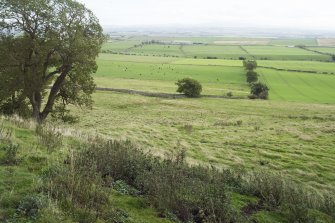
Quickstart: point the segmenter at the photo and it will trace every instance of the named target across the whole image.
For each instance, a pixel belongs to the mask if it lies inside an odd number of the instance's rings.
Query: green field
[[[241,96],[245,97],[249,94],[247,85],[245,81],[245,72],[242,66],[242,62],[238,60],[220,60],[188,59],[164,57],[153,57],[101,54],[98,61],[99,69],[95,77],[95,81],[99,87],[104,87],[119,88],[155,92],[174,93],[176,88],[174,83],[179,79],[186,77],[191,77],[200,81],[204,85],[203,94],[224,95],[228,92],[232,92],[236,96]],[[258,71],[262,80],[264,80],[270,87],[270,100],[321,103],[335,103],[335,95],[333,89],[335,82],[335,75],[329,74],[322,74],[323,72],[330,73],[335,71],[335,64],[331,63],[307,61],[259,61],[259,66],[272,67],[280,69],[312,71],[318,72],[317,74],[300,72],[284,71],[278,71],[271,69],[258,68]]]
[[[309,49],[317,51],[324,53],[335,55],[335,47],[310,47]]]
[[[287,46],[298,45],[313,46],[318,46],[316,38],[306,38],[302,39],[298,38],[290,39],[292,38],[275,38],[270,41],[270,45],[280,45]]]
[[[325,55],[323,55],[309,51],[304,50],[299,48],[282,46],[246,46],[244,47],[249,53],[249,54],[260,60],[264,59],[271,60],[329,60],[330,58],[329,56]]]

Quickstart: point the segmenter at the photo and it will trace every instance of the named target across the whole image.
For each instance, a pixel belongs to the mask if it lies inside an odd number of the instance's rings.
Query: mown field
[[[249,88],[245,80],[245,71],[242,67],[242,61],[236,60],[219,60],[191,59],[164,57],[155,57],[101,54],[98,60],[99,69],[95,77],[95,81],[99,87],[104,87],[128,89],[155,92],[174,93],[176,89],[175,82],[179,79],[186,77],[191,77],[200,81],[203,85],[203,93],[213,95],[225,95],[230,91],[236,96],[246,97],[249,93]],[[270,87],[270,100],[321,103],[335,103],[335,92],[332,90],[335,83],[335,75],[331,74],[335,69],[335,63],[326,62],[304,61],[267,61],[259,61],[259,66],[258,70],[261,80],[265,81]],[[280,71],[262,67],[267,67],[281,69],[286,69],[290,71]],[[291,70],[305,71],[307,72],[295,72]],[[307,71],[318,72],[316,73],[308,73]]]

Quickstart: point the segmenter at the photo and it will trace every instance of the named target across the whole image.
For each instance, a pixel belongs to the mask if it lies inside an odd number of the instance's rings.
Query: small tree
[[[244,60],[243,62],[243,66],[244,66],[246,70],[253,70],[257,68],[257,62],[254,60]]]
[[[258,80],[258,76],[257,72],[253,71],[248,71],[247,74],[247,81],[248,83],[257,82]]]
[[[335,63],[335,55],[332,55],[332,61],[334,61]]]
[[[269,89],[266,84],[259,82],[255,83],[252,83],[251,86],[251,93],[250,98],[255,98],[264,99],[264,100],[268,99],[268,93]]]
[[[179,81],[175,84],[178,86],[177,92],[182,93],[184,93],[187,97],[191,97],[195,98],[196,97],[200,97],[200,95],[202,91],[202,85],[196,80],[189,78],[183,78],[185,79],[177,80]]]

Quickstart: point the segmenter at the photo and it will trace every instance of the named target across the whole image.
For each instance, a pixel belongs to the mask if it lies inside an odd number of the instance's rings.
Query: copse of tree
[[[247,81],[248,83],[257,82],[258,80],[258,76],[257,72],[251,70],[249,71],[248,71],[246,75],[247,75]]]
[[[253,70],[257,68],[257,66],[258,66],[256,61],[254,60],[243,60],[243,66],[244,66],[246,70]]]
[[[268,99],[268,93],[269,89],[266,84],[259,82],[255,83],[252,83],[251,86],[251,93],[249,97],[251,99],[256,99],[256,98],[260,99],[264,99],[264,100]]]
[[[64,109],[69,104],[81,106],[90,106],[92,102],[91,95],[96,88],[91,75],[98,69],[95,59],[100,51],[103,42],[105,38],[98,20],[84,5],[73,0],[33,0],[29,1],[15,0],[1,0],[0,5],[0,36],[0,90],[0,103],[14,101],[19,105],[26,101],[31,105],[33,118],[38,122],[44,121],[53,110],[55,105]]]
[[[202,90],[202,85],[196,80],[189,78],[183,78],[185,79],[177,80],[179,81],[175,84],[178,86],[177,92],[186,94],[185,95],[185,96],[194,98],[199,97],[200,97]]]

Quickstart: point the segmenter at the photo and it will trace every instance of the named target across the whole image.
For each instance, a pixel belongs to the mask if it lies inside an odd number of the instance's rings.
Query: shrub
[[[244,66],[246,70],[253,70],[257,68],[257,62],[254,60],[244,60],[243,62],[243,66]]]
[[[257,82],[258,80],[258,76],[257,72],[252,71],[248,71],[246,75],[247,75],[247,81],[248,83]]]
[[[189,78],[185,78],[180,80],[175,84],[178,86],[177,92],[182,93],[183,93],[188,97],[200,97],[200,95],[202,91],[202,85],[196,80]]]
[[[231,92],[227,92],[226,96],[227,94],[227,97],[232,97],[233,95],[233,93]]]
[[[20,203],[18,207],[18,211],[20,214],[25,216],[31,218],[35,219],[37,217],[38,213],[39,210],[45,207],[46,203],[46,199],[44,196],[36,194],[30,194],[26,196],[20,201]]]
[[[12,165],[17,163],[17,158],[16,158],[18,150],[19,150],[19,145],[15,144],[10,144],[8,145],[3,147],[2,150],[6,151],[5,152],[4,156],[2,158],[1,163],[8,165]]]
[[[131,187],[135,188],[143,194],[147,196],[150,202],[161,214],[161,216],[167,216],[171,213],[173,213],[185,222],[189,221],[204,222],[227,222],[236,218],[236,213],[232,211],[229,198],[225,184],[227,180],[226,174],[210,168],[196,167],[191,167],[186,164],[185,159],[185,152],[181,151],[181,153],[164,160],[159,159],[141,151],[128,142],[124,142],[110,141],[106,142],[99,140],[89,145],[85,148],[78,150],[79,154],[74,156],[75,160],[74,163],[84,169],[95,165],[95,171],[104,179],[111,179],[115,180],[114,187],[124,193],[128,193]],[[63,174],[54,174],[58,177]],[[201,221],[195,221],[201,217]],[[64,181],[61,185],[65,185]]]
[[[269,89],[266,84],[260,83],[262,82],[258,82],[256,83],[252,83],[251,86],[251,96],[248,97],[252,99],[254,98],[252,97],[256,98],[263,99],[268,99],[268,93]]]

